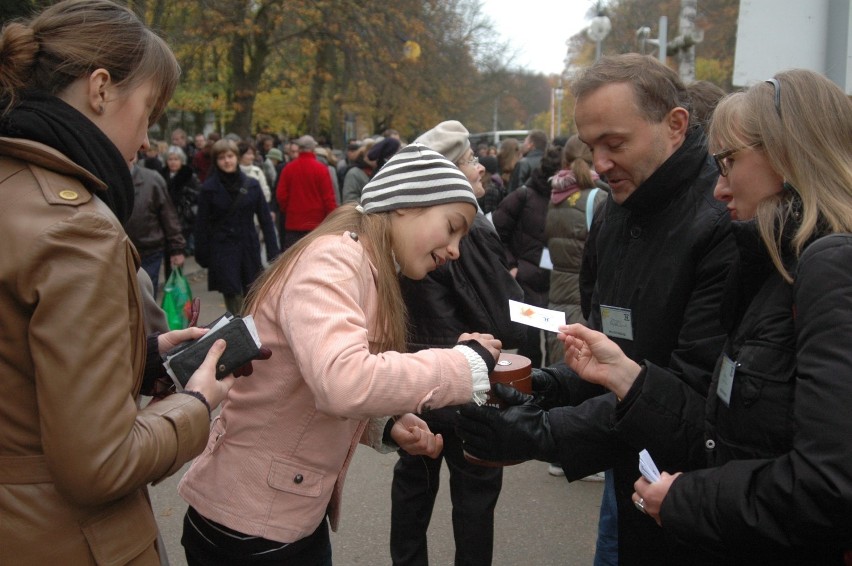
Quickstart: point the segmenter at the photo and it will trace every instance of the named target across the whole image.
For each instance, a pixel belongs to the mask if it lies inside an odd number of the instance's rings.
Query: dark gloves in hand
[[[558,406],[565,406],[570,404],[570,393],[566,382],[568,377],[566,374],[571,371],[563,363],[555,366],[538,369],[533,369],[531,373],[532,381],[532,389],[538,405],[547,410],[551,409]]]
[[[234,370],[233,376],[236,377],[250,376],[253,372],[253,362],[250,361],[244,365]],[[272,351],[268,348],[261,346],[258,353],[253,360],[258,361],[268,360],[272,356]]]
[[[486,406],[477,406],[471,403],[461,407],[456,429],[457,435],[462,439],[464,450],[471,455],[482,460],[501,461],[520,461],[533,459],[550,462],[559,461],[556,445],[552,436],[547,412],[535,403],[535,398],[503,384],[495,383],[492,387],[492,394],[498,397],[510,406],[501,410]]]

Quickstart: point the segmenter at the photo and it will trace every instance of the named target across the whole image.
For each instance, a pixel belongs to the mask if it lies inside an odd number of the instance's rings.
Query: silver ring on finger
[[[647,514],[647,512],[645,508],[645,504],[644,500],[641,496],[639,499],[634,501],[634,504],[637,509],[641,512]]]

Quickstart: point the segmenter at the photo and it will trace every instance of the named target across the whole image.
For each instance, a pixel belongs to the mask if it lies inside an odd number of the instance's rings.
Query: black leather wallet
[[[226,341],[226,348],[217,365],[216,378],[221,379],[231,374],[235,370],[255,358],[259,352],[259,345],[246,325],[246,320],[240,317],[232,317],[224,326],[209,332],[202,338],[183,344],[167,355],[166,364],[172,378],[179,387],[183,388],[193,374],[203,362],[210,348],[215,341],[220,338]]]

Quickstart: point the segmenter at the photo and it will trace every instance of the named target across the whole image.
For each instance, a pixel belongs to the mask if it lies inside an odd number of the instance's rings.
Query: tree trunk
[[[313,136],[318,136],[320,132],[320,126],[323,94],[325,90],[326,82],[325,76],[329,69],[333,54],[331,43],[325,39],[320,39],[317,46],[314,74],[312,78],[309,97],[309,106],[307,120],[307,132]]]
[[[253,133],[253,108],[257,94],[257,89],[267,61],[270,51],[267,35],[263,33],[239,33],[234,36],[229,53],[232,70],[232,107],[234,111],[234,117],[228,125],[228,131],[238,134],[241,138],[249,138]],[[260,29],[267,29],[267,13],[262,10],[256,14],[256,26]]]

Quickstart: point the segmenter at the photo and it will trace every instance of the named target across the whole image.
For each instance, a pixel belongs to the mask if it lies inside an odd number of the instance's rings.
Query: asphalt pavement
[[[505,468],[503,489],[497,505],[495,523],[494,566],[536,565],[547,566],[591,565],[593,561],[598,515],[603,483],[578,481],[570,484],[563,478],[550,476],[544,462],[528,462]],[[340,529],[331,535],[334,565],[382,566],[391,564],[388,546],[390,526],[390,490],[396,454],[383,455],[360,445],[349,469],[344,490]],[[180,541],[185,504],[177,494],[177,484],[188,466],[150,490],[155,513],[172,566],[182,566],[186,563]],[[452,566],[455,549],[452,532],[447,469],[444,465],[439,492],[428,533],[430,566]],[[206,273],[189,258],[183,270],[190,281],[194,296],[203,298],[199,324],[206,324],[222,314],[225,309],[221,294],[207,291]]]

